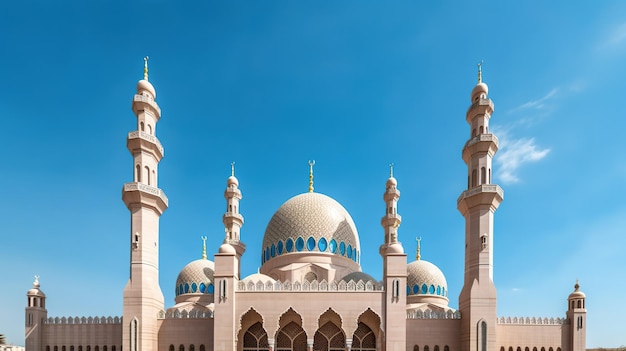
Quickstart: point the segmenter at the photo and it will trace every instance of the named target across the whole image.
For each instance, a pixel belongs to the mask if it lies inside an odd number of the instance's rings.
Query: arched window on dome
[[[421,293],[423,294],[427,294],[428,290],[428,288],[426,284],[423,284],[421,288]]]
[[[206,284],[204,283],[200,283],[199,288],[200,293],[205,293],[206,291]]]
[[[332,254],[336,253],[337,249],[337,243],[335,239],[332,239],[329,244],[329,249]]]
[[[298,237],[295,244],[296,250],[299,252],[303,250],[304,248],[304,239],[302,237]]]
[[[318,248],[320,252],[325,252],[328,246],[327,241],[325,238],[321,238],[318,242]]]
[[[353,253],[352,251],[352,247],[350,243],[348,246],[347,252],[347,256],[348,258],[352,258]]]
[[[292,239],[290,238],[288,238],[285,244],[285,248],[288,253],[292,252],[293,250],[294,243]]]
[[[420,292],[419,286],[418,284],[414,284],[413,287],[412,292],[413,290],[413,294],[419,294]]]
[[[435,294],[435,289],[434,285],[431,284],[429,288],[429,294]]]
[[[191,291],[192,293],[196,293],[197,289],[197,285],[194,281],[191,285]]]
[[[308,251],[312,251],[314,250],[316,246],[316,242],[315,238],[311,237],[310,236],[307,240],[307,249]]]
[[[346,247],[345,243],[342,241],[339,246],[339,248],[341,256],[344,256],[345,255]]]
[[[207,293],[209,294],[213,294],[214,292],[214,285],[211,283],[210,283],[207,288]]]
[[[277,253],[278,255],[282,255],[283,251],[283,241],[281,240],[279,240],[277,244]]]

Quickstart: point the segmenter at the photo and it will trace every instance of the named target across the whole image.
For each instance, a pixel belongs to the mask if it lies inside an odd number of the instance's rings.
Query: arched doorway
[[[327,322],[320,328],[316,331],[314,338],[314,345],[313,349],[316,351],[344,351],[346,347],[345,342],[345,336],[342,330],[332,322]]]
[[[292,321],[286,325],[277,332],[276,340],[276,344],[275,351],[307,351],[307,339],[306,334],[301,326]]]
[[[356,331],[354,332],[352,344],[352,351],[376,351],[376,337],[374,333],[369,326],[362,322],[359,322]]]
[[[260,322],[256,322],[256,323],[249,327],[245,333],[243,339],[243,351],[262,351],[269,350],[268,336],[265,330]]]

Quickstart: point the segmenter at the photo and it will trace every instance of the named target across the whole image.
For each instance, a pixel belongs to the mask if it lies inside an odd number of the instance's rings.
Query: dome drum
[[[177,303],[185,301],[197,300],[201,299],[203,295],[210,296],[208,299],[212,299],[215,288],[214,285],[214,264],[212,261],[204,259],[200,259],[191,262],[184,267],[179,274],[176,281],[175,292],[175,298]]]
[[[407,266],[407,284],[406,288],[407,298],[407,302],[412,303],[424,302],[431,303],[444,303],[446,306],[448,302],[448,291],[447,282],[445,277],[439,268],[430,262],[418,259]]]

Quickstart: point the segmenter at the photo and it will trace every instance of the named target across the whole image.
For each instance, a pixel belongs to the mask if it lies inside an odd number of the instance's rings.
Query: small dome
[[[227,243],[225,243],[221,245],[218,250],[218,253],[223,254],[236,254],[236,252],[235,248],[231,245]]]
[[[582,299],[586,298],[586,296],[583,292],[579,290],[580,288],[580,286],[577,281],[574,287],[576,289],[569,295],[568,299]]]
[[[348,274],[341,279],[341,280],[346,282],[346,283],[352,280],[352,281],[357,282],[362,281],[366,283],[371,281],[373,283],[377,283],[378,281],[370,275],[366,273],[362,272],[353,272],[349,274]]]
[[[214,270],[214,264],[212,261],[204,259],[199,259],[187,264],[180,272],[176,281],[176,296],[184,294],[213,294]]]
[[[421,260],[417,260],[407,265],[407,291],[408,295],[426,295],[447,297],[447,282],[445,276],[438,267],[427,261]]]
[[[260,273],[254,273],[244,278],[243,281],[250,281],[255,283],[260,282],[264,284],[268,283],[266,282],[271,282],[272,284],[276,282],[276,280],[267,275]]]
[[[239,184],[238,179],[234,176],[230,176],[227,180],[227,186],[233,185],[238,186]]]
[[[475,102],[476,98],[481,96],[483,94],[485,98],[488,94],[488,86],[483,82],[479,82],[473,89],[471,95],[471,99],[472,103]]]
[[[38,288],[33,288],[29,290],[28,289],[27,296],[36,297],[46,297],[46,295]]]
[[[262,252],[262,260],[264,264],[274,258],[286,254],[306,254],[310,252],[322,253],[339,256],[357,263],[360,255],[360,248],[359,239],[355,224],[346,209],[331,197],[318,193],[310,192],[295,196],[288,200],[275,212],[266,229],[263,241]]]
[[[397,242],[388,246],[386,252],[389,254],[400,254],[404,253],[404,250],[402,245],[398,242]]]
[[[156,93],[155,89],[151,83],[147,80],[143,79],[138,82],[137,87],[137,92],[138,94],[142,94],[142,92],[146,91],[151,94],[152,98],[155,99],[156,97]]]
[[[391,177],[387,180],[386,185],[388,187],[395,186],[393,187],[397,186],[397,180],[393,177]]]

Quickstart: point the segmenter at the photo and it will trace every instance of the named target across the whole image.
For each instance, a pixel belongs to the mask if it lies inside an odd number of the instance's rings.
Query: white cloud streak
[[[548,107],[547,102],[557,94],[560,88],[554,88],[547,93],[547,94],[542,97],[538,99],[529,101],[513,109],[513,111],[527,110],[531,109],[538,110],[543,110]]]
[[[526,164],[539,161],[546,157],[550,152],[550,148],[541,148],[536,145],[534,138],[508,139],[508,133],[504,132],[500,138],[500,150],[495,160],[499,167],[499,178],[502,183],[507,184],[516,183],[520,181],[518,174],[519,169]]]
[[[626,41],[626,23],[622,23],[622,24],[616,27],[609,36],[609,37],[606,42],[606,46],[613,47],[619,46],[622,42]]]

